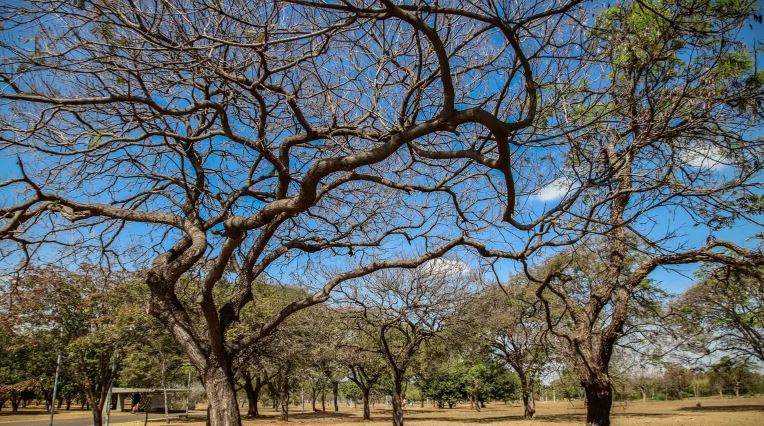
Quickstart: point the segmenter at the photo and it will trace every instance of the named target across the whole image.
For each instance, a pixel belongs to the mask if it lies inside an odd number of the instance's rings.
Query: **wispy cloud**
[[[561,198],[573,189],[574,185],[573,181],[569,178],[565,177],[559,177],[537,191],[532,196],[535,200],[546,202],[555,200]]]
[[[436,274],[456,275],[469,272],[470,268],[466,263],[460,260],[444,258],[437,258],[425,263],[422,268]]]
[[[680,152],[679,157],[682,162],[688,166],[700,169],[720,170],[726,166],[724,152],[718,147],[711,145],[707,145],[703,146],[698,146],[691,148],[683,148]]]

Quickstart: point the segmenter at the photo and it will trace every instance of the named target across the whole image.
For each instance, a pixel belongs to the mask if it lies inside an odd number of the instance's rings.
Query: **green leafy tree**
[[[721,353],[744,359],[755,359],[764,363],[764,268],[744,268],[722,267],[703,270],[699,276],[700,280],[683,294],[678,299],[672,306],[675,320],[679,327],[678,334],[684,337],[689,349],[704,355],[710,353]]]
[[[724,356],[716,364],[712,365],[708,371],[708,376],[712,386],[718,390],[720,395],[726,390],[731,390],[738,398],[742,392],[750,392],[756,385],[756,376],[754,372],[754,366],[745,360],[737,360]]]
[[[434,366],[430,366],[428,373],[419,376],[425,395],[435,401],[439,408],[443,408],[447,405],[450,409],[459,401],[463,400],[466,396],[464,387],[463,370],[460,364],[450,363],[444,363]]]

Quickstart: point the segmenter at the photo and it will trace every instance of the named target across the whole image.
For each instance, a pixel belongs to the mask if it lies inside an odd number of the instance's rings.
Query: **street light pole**
[[[190,394],[191,374],[191,369],[190,367],[188,371],[187,388],[187,392],[186,411],[185,416],[187,420],[189,418],[190,400]]]
[[[106,426],[110,426],[110,416],[112,397],[113,384],[114,380],[114,376],[116,369],[116,364],[117,360],[115,355],[112,363],[111,370],[111,375],[109,383],[109,389],[107,394],[106,403]]]
[[[57,394],[57,390],[61,360],[61,353],[59,353],[57,357],[56,372],[55,371],[54,385],[51,400],[50,409],[49,426],[53,426],[53,420],[55,407],[55,403]]]

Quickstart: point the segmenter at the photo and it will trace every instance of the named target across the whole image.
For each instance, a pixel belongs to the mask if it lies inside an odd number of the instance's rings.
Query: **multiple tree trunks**
[[[88,405],[92,413],[93,421],[94,426],[101,426],[103,423],[103,411],[104,405],[106,398],[106,393],[108,390],[108,388],[103,390],[102,395],[98,395],[91,391],[86,388],[86,397],[88,400]]]

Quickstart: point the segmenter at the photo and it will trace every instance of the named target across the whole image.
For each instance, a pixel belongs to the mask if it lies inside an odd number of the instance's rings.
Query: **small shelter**
[[[141,394],[141,402],[146,411],[155,411],[164,412],[164,392],[168,392],[168,402],[172,403],[172,400],[177,400],[174,396],[180,393],[188,393],[189,389],[172,389],[150,388],[126,388],[114,387],[112,390],[112,408],[118,411],[129,411],[132,407],[132,399],[134,394]],[[130,399],[130,404],[126,406],[125,401]],[[173,408],[171,403],[169,408]],[[169,409],[168,411],[178,411]]]

